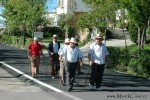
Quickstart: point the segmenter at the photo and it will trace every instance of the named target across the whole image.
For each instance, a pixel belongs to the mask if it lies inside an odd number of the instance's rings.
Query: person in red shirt
[[[34,41],[29,45],[28,50],[28,58],[30,59],[31,63],[31,68],[32,66],[31,71],[32,77],[36,77],[34,76],[39,73],[39,70],[40,58],[42,58],[43,52],[42,51],[42,47],[38,42],[38,38],[36,37],[34,37]]]

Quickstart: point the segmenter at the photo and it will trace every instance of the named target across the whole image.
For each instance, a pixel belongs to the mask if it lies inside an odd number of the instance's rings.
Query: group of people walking
[[[77,45],[78,43],[75,38],[72,37],[71,39],[67,38],[65,39],[64,43],[65,44],[60,46],[60,43],[56,40],[58,39],[57,35],[53,35],[53,40],[48,46],[49,59],[50,67],[50,72],[52,76],[53,79],[57,78],[58,71],[60,70],[59,74],[60,80],[60,81],[63,85],[66,84],[69,92],[72,90],[75,82],[75,78],[76,72],[77,70],[78,74],[84,74],[80,69],[83,64],[82,58],[83,60],[83,55],[80,49]],[[101,90],[102,79],[104,71],[105,66],[105,62],[108,60],[108,56],[109,54],[105,44],[102,43],[103,37],[99,36],[101,35],[99,33],[96,38],[95,37],[96,41],[90,47],[88,51],[88,55],[89,63],[91,71],[90,82],[90,87],[93,91],[93,89]],[[32,70],[32,76],[35,77],[37,73],[38,75],[39,69],[39,65],[40,59],[42,56],[43,55],[42,51],[42,47],[38,42],[38,40],[35,36],[34,40],[35,41],[31,43],[28,49],[28,54],[31,62]],[[94,86],[94,85],[96,85],[95,89]]]

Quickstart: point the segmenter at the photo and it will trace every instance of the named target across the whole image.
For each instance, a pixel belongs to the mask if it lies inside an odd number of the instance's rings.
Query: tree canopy
[[[115,22],[116,21],[115,17],[118,16],[123,15],[124,18],[122,19],[120,16],[120,20],[122,20],[122,25],[124,28],[124,21],[126,20],[133,25],[133,24],[137,27],[139,31],[136,31],[139,33],[134,33],[132,34],[138,34],[137,37],[138,43],[143,49],[144,42],[145,44],[146,36],[146,28],[147,28],[150,15],[150,0],[83,0],[91,9],[90,13],[87,14],[89,15],[84,15],[78,22],[80,26],[88,26],[92,27],[94,26],[99,28],[106,19],[107,17],[107,21],[111,22]],[[125,9],[127,12],[127,16],[124,14],[126,14]],[[87,17],[88,18],[85,18],[83,17]],[[92,23],[87,23],[90,22]],[[89,19],[90,21],[88,21]],[[103,25],[105,25],[104,23]],[[137,35],[133,35],[135,36]]]
[[[26,30],[23,28],[27,28],[27,30],[33,30],[33,26],[35,26],[39,25],[42,21],[43,14],[45,13],[45,4],[46,0],[14,0],[16,1],[12,0],[1,0],[1,3],[4,8],[4,10],[2,15],[6,20],[5,24],[6,22],[7,27],[10,31],[16,27],[21,31]]]

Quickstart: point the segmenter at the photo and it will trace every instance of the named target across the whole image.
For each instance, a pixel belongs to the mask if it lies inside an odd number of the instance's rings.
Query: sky
[[[46,7],[47,5],[47,11],[49,12],[53,12],[54,10],[57,6],[57,1],[59,0],[47,0]]]
[[[0,14],[2,14],[2,9],[3,9],[0,5]],[[0,16],[0,20],[3,21],[4,19],[4,18]],[[4,24],[0,23],[0,27],[4,26],[2,25]]]

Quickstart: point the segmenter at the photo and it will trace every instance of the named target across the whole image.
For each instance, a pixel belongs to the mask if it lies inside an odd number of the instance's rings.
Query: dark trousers
[[[99,64],[93,63],[91,72],[90,83],[93,87],[95,83],[96,84],[96,88],[102,87],[101,86],[102,81],[104,70],[105,64]]]
[[[56,76],[60,68],[59,56],[58,53],[55,53],[51,56],[50,61],[50,72],[52,76]]]
[[[75,75],[77,67],[77,62],[73,63],[71,63],[67,62],[67,65],[65,69],[66,71],[66,81],[68,88],[72,88],[73,87],[73,83],[75,79]]]

